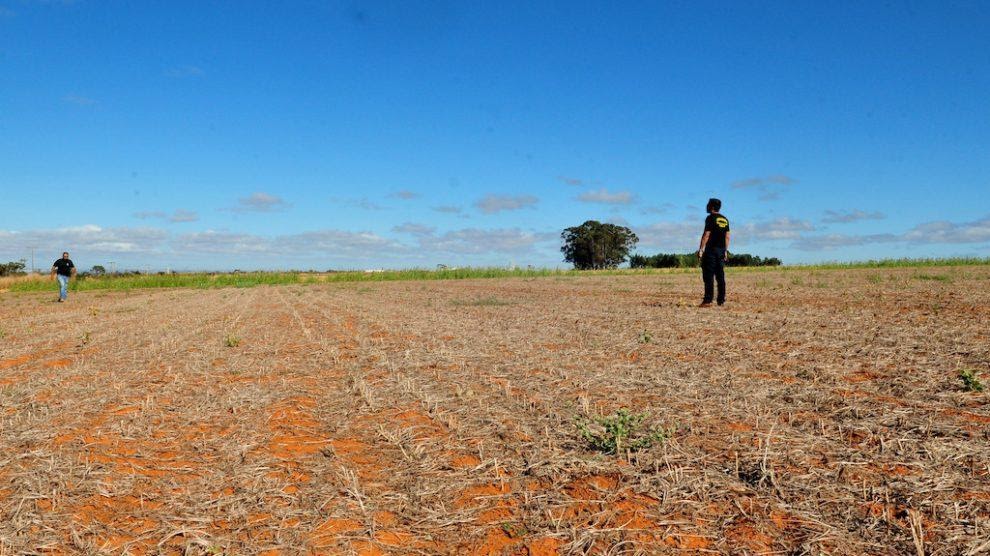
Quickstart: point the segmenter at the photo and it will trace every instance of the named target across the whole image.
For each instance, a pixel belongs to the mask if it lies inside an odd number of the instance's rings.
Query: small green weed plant
[[[646,449],[663,442],[671,435],[665,430],[658,427],[649,427],[644,424],[649,415],[645,413],[633,413],[623,407],[611,415],[591,418],[581,417],[577,419],[578,433],[588,444],[594,450],[613,455]]]
[[[959,372],[959,376],[963,383],[964,388],[968,391],[973,392],[982,392],[984,389],[984,385],[980,380],[975,370],[971,369],[964,369]]]

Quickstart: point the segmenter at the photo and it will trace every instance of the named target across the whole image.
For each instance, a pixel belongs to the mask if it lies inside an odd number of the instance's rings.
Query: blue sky
[[[990,4],[983,2],[556,2],[152,2],[0,0],[0,259],[51,259],[67,248],[82,268],[112,261],[129,268],[364,268],[448,265],[560,265],[560,230],[592,218],[629,225],[640,236],[639,253],[688,252],[696,247],[708,196],[720,197],[733,228],[734,251],[776,256],[792,263],[908,256],[990,255],[990,32]]]

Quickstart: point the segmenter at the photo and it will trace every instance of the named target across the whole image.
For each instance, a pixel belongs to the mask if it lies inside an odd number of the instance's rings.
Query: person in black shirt
[[[64,302],[67,297],[69,279],[76,274],[76,269],[74,264],[70,258],[68,252],[63,252],[62,257],[54,261],[51,271],[51,278],[57,278],[59,285],[59,295],[58,302]]]
[[[720,213],[721,203],[719,199],[711,198],[708,202],[706,209],[709,214],[705,222],[705,226],[698,253],[701,262],[704,285],[704,297],[700,307],[706,308],[711,306],[714,295],[713,281],[717,281],[718,289],[717,303],[720,307],[725,301],[725,284],[724,265],[728,258],[728,251],[730,236],[729,220]]]

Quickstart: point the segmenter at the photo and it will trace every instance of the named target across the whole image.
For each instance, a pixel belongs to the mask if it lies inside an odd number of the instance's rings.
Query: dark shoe
[[[711,302],[702,302],[699,306],[698,304],[698,308],[709,308],[713,305],[712,304]]]
[[[721,307],[722,306],[726,303],[724,301],[722,302],[718,302],[717,305]]]
[[[60,298],[60,299],[57,300],[57,302],[61,303],[65,301],[65,300]]]

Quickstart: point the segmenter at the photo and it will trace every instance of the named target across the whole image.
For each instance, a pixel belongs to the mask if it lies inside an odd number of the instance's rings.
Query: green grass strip
[[[467,268],[433,270],[416,269],[376,271],[372,272],[352,271],[325,273],[290,272],[200,273],[126,275],[76,278],[70,284],[70,291],[111,290],[124,290],[154,288],[204,288],[249,287],[262,285],[311,284],[357,282],[384,282],[388,281],[558,277],[565,278],[600,276],[632,276],[674,274],[697,272],[698,268],[641,269],[617,269],[590,271],[580,271],[560,269],[516,269],[467,267]],[[829,263],[809,265],[793,265],[774,267],[730,267],[729,272],[764,272],[810,270],[834,270],[872,268],[916,268],[990,265],[990,258],[953,258],[949,259],[897,259],[842,263]],[[23,280],[9,284],[9,290],[17,292],[55,291],[56,285],[45,276],[34,280]]]

